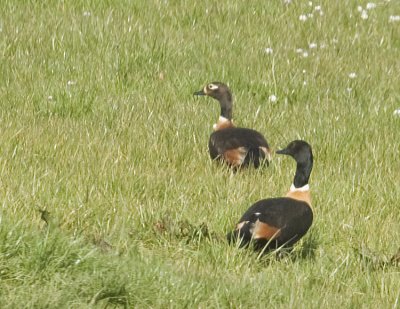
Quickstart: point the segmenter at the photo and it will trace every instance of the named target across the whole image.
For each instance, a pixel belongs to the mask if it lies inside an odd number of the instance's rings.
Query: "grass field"
[[[400,308],[400,267],[387,261],[400,248],[400,176],[399,143],[400,119],[394,113],[400,106],[400,1],[376,1],[376,8],[364,1],[200,1],[174,0],[154,1],[20,1],[2,0],[0,6],[0,171],[0,308],[88,308],[92,307],[175,308]],[[209,98],[194,98],[192,93],[212,81],[227,82],[235,95],[234,116],[236,124],[262,131],[275,150],[295,139],[306,139],[313,147],[315,160],[311,180],[315,218],[312,228],[291,254],[278,259],[273,254],[261,257],[250,251],[228,246],[224,237],[250,205],[261,198],[284,195],[292,181],[295,165],[292,159],[276,156],[269,168],[234,173],[210,160],[207,149],[208,137],[220,111],[217,102]],[[47,227],[39,210],[49,211]]]

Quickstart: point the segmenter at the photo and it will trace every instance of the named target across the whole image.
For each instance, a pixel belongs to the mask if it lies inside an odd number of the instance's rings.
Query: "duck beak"
[[[199,91],[195,92],[194,91],[193,95],[202,96],[206,95],[206,93],[202,90]]]
[[[284,154],[289,155],[289,152],[287,148],[283,148],[285,149],[278,150],[277,149],[276,154]]]

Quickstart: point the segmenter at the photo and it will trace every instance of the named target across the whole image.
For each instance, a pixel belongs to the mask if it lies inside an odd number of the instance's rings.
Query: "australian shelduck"
[[[233,102],[231,92],[227,85],[220,82],[212,82],[207,85],[201,90],[194,93],[194,95],[205,96],[209,96],[219,101],[221,112],[217,123],[213,127],[214,131],[211,135],[209,141],[209,151],[210,155],[213,160],[221,160],[225,162],[229,165],[235,168],[252,165],[257,168],[264,161],[267,165],[271,157],[271,153],[270,148],[266,140],[261,133],[251,129],[235,127],[232,120],[232,108]]]
[[[313,165],[313,156],[311,146],[303,140],[294,140],[286,148],[276,151],[277,154],[283,154],[288,155],[294,158],[297,164],[294,180],[286,197],[271,198],[261,200],[252,205],[243,215],[236,226],[236,229],[228,234],[227,238],[230,243],[240,243],[240,246],[245,246],[252,243],[256,250],[275,249],[282,247],[291,248],[300,238],[304,236],[311,226],[313,219],[309,186],[309,179]]]

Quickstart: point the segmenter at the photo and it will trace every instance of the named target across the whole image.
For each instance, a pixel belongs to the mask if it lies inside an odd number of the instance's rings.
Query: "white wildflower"
[[[315,42],[311,43],[310,42],[309,47],[310,49],[314,49],[317,48],[317,43],[313,43]]]
[[[357,9],[357,11],[361,13],[363,10],[362,6],[358,6]]]
[[[308,4],[310,7],[314,5],[313,4],[312,1],[309,1]]]
[[[352,90],[352,89],[353,88],[349,87],[346,89],[349,94]]]
[[[309,18],[305,15],[300,15],[299,18],[300,21],[305,21]]]
[[[313,14],[312,13],[308,13],[307,16],[309,18],[313,18]]]
[[[351,79],[355,79],[357,76],[358,75],[354,72],[352,72],[349,74],[349,78]]]
[[[71,80],[70,79],[67,83],[68,86],[75,85],[76,83],[76,81]]]
[[[49,95],[47,99],[50,101],[53,100],[53,96]]]
[[[269,96],[269,101],[274,103],[275,101],[276,103],[277,99],[276,95],[273,94]]]
[[[299,48],[297,48],[296,51],[296,53],[303,53],[303,49]]]
[[[399,117],[400,117],[400,109],[396,109],[395,111],[394,109],[393,115]]]
[[[83,14],[83,16],[87,16],[85,17],[91,16],[91,12],[87,11],[84,11]]]
[[[287,5],[291,3],[293,1],[291,0],[285,0],[283,1],[285,5],[286,3]]]
[[[322,8],[320,5],[316,5],[318,6],[315,6],[314,10],[315,12],[319,12],[319,15],[322,16],[324,15],[324,11],[323,13]]]
[[[302,55],[304,58],[307,58],[309,55],[307,51],[304,51]]]
[[[374,3],[367,3],[366,8],[368,10],[370,10],[376,8],[376,4]]]
[[[396,22],[400,21],[400,15],[393,15],[389,17],[389,22]]]
[[[266,54],[272,54],[273,53],[273,49],[269,47],[268,48],[264,48],[266,49],[264,50]]]
[[[368,19],[368,14],[366,10],[363,10],[361,13],[361,18],[365,20]]]

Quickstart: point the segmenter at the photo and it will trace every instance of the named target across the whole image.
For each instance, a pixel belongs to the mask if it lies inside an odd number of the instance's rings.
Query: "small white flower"
[[[81,263],[81,261],[82,260],[78,259],[75,261],[75,265],[77,265]]]
[[[303,53],[303,49],[299,48],[297,48],[296,51],[296,53]]]
[[[49,95],[47,99],[50,101],[53,100],[53,96]]]
[[[362,6],[358,6],[357,9],[357,11],[361,13],[363,10]]]
[[[400,109],[396,109],[393,113],[394,116],[400,117]]]
[[[317,11],[321,11],[321,6],[319,5],[317,6],[315,6],[314,10]]]
[[[310,42],[309,47],[310,49],[314,49],[317,48],[317,43],[313,43],[315,42],[311,43]]]
[[[312,1],[309,1],[308,4],[310,7],[314,5],[313,4]]]
[[[266,49],[264,50],[266,54],[272,54],[273,53],[273,49],[269,47],[268,48],[264,48]]]
[[[305,15],[300,15],[299,18],[300,21],[305,21],[309,18]]]
[[[302,72],[304,75],[306,72],[306,70],[304,68]]]
[[[395,22],[400,21],[400,15],[393,15],[389,17],[389,22]]]
[[[357,76],[358,75],[354,72],[352,72],[349,74],[349,78],[351,79],[355,79]]]
[[[288,4],[287,5],[291,3],[293,1],[291,0],[284,0],[284,4]]]
[[[309,18],[313,18],[313,14],[312,13],[308,13],[307,16]]]
[[[68,86],[75,85],[76,83],[76,81],[69,80],[67,83]]]
[[[368,19],[368,14],[366,10],[363,10],[361,13],[361,18],[365,20]]]
[[[302,55],[304,58],[307,58],[309,55],[307,51],[304,51]]]
[[[87,16],[85,17],[91,16],[91,12],[87,11],[84,11],[83,14],[83,16]]]
[[[368,10],[370,10],[376,8],[376,4],[374,3],[367,3],[366,8]]]
[[[277,97],[273,94],[269,96],[269,101],[272,102],[276,102],[277,101]]]
[[[351,86],[350,88],[349,86],[346,90],[348,90],[346,91],[350,93],[352,90]]]
[[[303,85],[306,86],[307,85],[307,81],[303,81]]]

